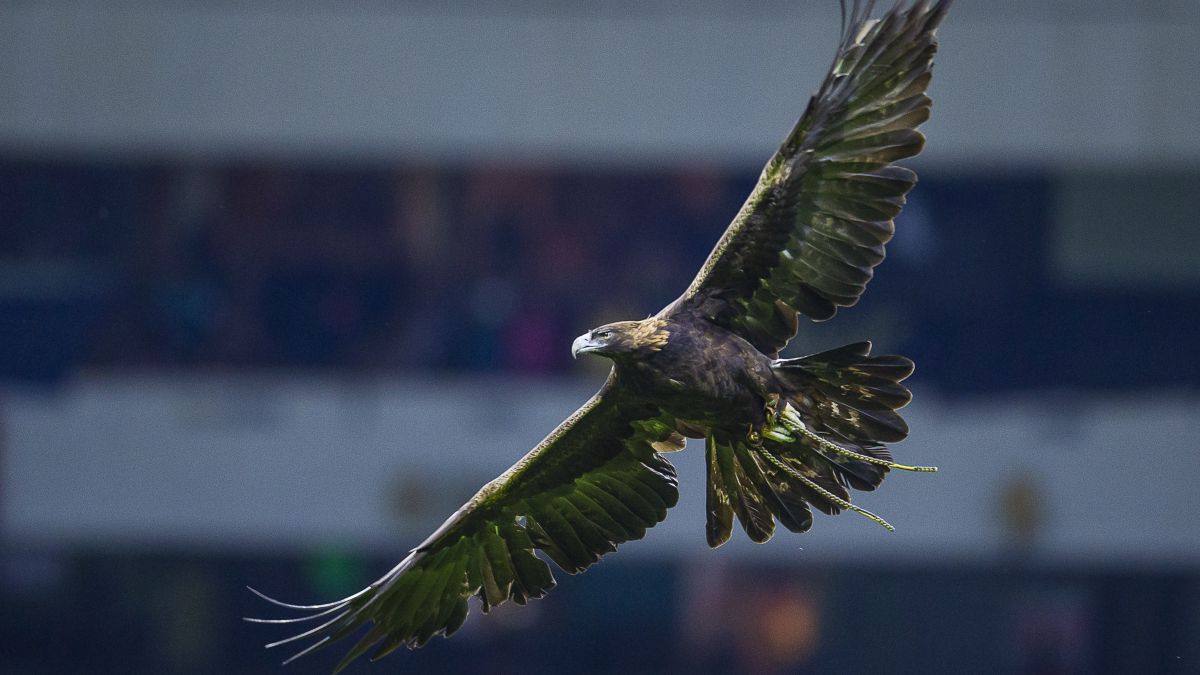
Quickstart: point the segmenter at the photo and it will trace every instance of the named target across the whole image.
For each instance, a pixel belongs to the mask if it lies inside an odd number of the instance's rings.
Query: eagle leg
[[[791,443],[797,440],[779,422],[779,407],[782,397],[777,393],[772,393],[767,396],[764,408],[764,423],[760,429],[755,429],[752,424],[746,436],[751,446],[757,447],[761,445],[764,438],[780,443]]]

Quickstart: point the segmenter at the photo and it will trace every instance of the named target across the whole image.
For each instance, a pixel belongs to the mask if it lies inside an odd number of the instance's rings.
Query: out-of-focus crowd
[[[9,159],[0,163],[0,376],[52,380],[84,368],[229,368],[326,367],[365,372],[455,371],[549,373],[573,368],[568,348],[573,337],[602,322],[648,316],[677,296],[687,285],[757,179],[757,171],[691,166],[657,169],[621,167],[573,168],[546,165],[418,166],[113,164]],[[960,175],[924,170],[897,224],[897,234],[861,303],[824,324],[804,324],[791,353],[813,351],[863,339],[916,358],[919,376],[950,390],[983,391],[1020,387],[1097,386],[1119,388],[1200,383],[1200,366],[1175,360],[1176,345],[1200,341],[1200,324],[1178,320],[1200,310],[1200,295],[1190,288],[1156,289],[1130,284],[1071,286],[1056,269],[1056,179],[1048,174]],[[1128,358],[1129,345],[1137,344],[1140,358]]]
[[[567,367],[571,337],[600,321],[654,312],[685,286],[738,206],[749,180],[712,170],[584,173],[543,168],[428,169],[424,168],[306,169],[242,166],[218,168],[12,165],[6,168],[1,245],[6,261],[23,261],[27,269],[55,269],[48,294],[83,306],[66,309],[67,334],[82,331],[79,363],[102,366],[265,365],[436,368],[546,372]]]

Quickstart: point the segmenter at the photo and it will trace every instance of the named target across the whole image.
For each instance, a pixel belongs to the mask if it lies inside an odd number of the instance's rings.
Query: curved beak
[[[571,347],[571,351],[573,358],[577,358],[581,354],[594,351],[600,346],[593,341],[590,332],[579,336],[574,340]]]

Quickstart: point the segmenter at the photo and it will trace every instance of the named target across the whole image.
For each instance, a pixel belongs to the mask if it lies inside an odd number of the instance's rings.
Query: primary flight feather
[[[373,648],[373,659],[456,631],[468,615],[468,599],[476,595],[483,612],[510,599],[521,604],[545,594],[556,583],[539,550],[567,573],[578,573],[662,520],[678,498],[675,469],[661,454],[683,448],[686,437],[705,439],[708,476],[706,536],[713,548],[730,538],[735,517],[752,541],[767,541],[778,523],[797,533],[812,527],[812,508],[828,514],[854,509],[890,528],[890,524],[851,503],[849,489],[874,490],[890,469],[933,470],[896,464],[883,444],[903,440],[909,429],[896,411],[912,398],[903,382],[914,364],[901,356],[871,356],[868,342],[796,359],[778,359],[778,353],[796,333],[798,313],[820,322],[859,300],[894,231],[893,222],[917,176],[894,162],[920,153],[925,138],[915,129],[930,116],[929,84],[938,28],[951,0],[900,0],[878,19],[871,18],[873,3],[851,7],[831,70],[692,283],[680,297],[651,318],[600,326],[574,340],[572,354],[596,354],[614,362],[602,389],[511,468],[489,483],[386,575],[353,596],[333,603],[305,606],[269,601],[306,614],[288,619],[249,619],[264,623],[314,622],[314,627],[268,646],[299,642],[306,645],[294,658],[370,626],[337,666],[338,670]]]

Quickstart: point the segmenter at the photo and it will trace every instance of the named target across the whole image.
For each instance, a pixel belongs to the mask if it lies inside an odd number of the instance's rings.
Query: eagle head
[[[640,321],[625,321],[607,324],[593,329],[575,339],[572,345],[572,355],[577,358],[580,354],[591,353],[612,359],[644,357],[659,351],[666,345],[669,335],[665,321],[653,317]]]

